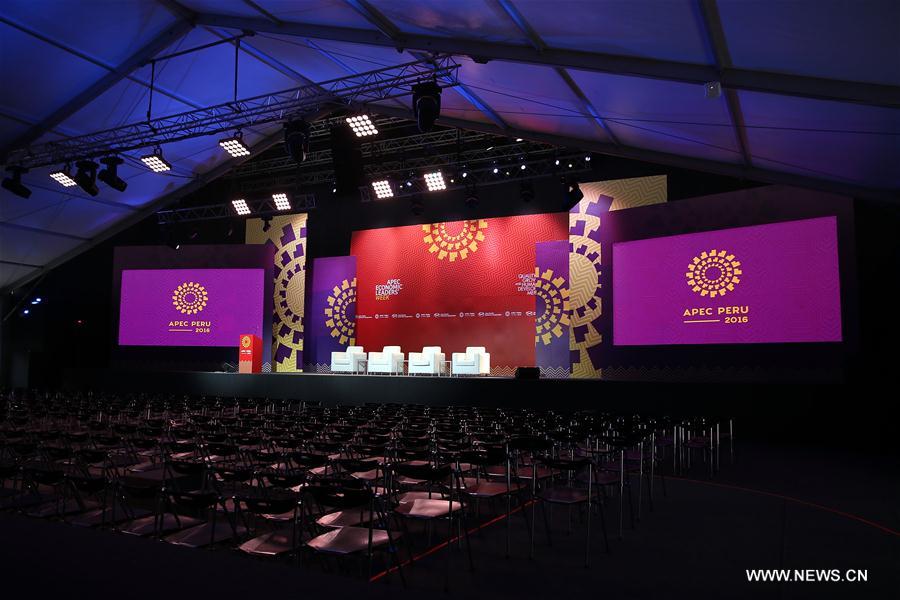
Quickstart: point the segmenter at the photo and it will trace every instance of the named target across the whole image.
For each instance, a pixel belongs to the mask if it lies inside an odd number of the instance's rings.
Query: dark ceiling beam
[[[561,67],[555,67],[556,73],[564,82],[572,93],[577,97],[583,108],[585,115],[592,119],[614,143],[618,144],[619,140],[615,134],[565,68]],[[545,42],[510,0],[494,0],[500,9],[505,12],[510,19],[519,29],[537,51],[542,52],[548,48]]]
[[[708,44],[713,53],[716,66],[721,72],[733,67],[732,61],[717,5],[715,0],[699,0],[698,8],[701,18],[701,28]],[[743,160],[744,164],[748,166],[752,165],[752,156],[750,152],[745,123],[738,93],[733,89],[727,88],[723,90],[725,97],[727,110]]]
[[[402,31],[377,9],[366,0],[345,0],[352,8],[372,24],[385,36],[393,40],[402,39]],[[508,128],[508,125],[496,111],[465,84],[461,82],[453,89],[468,102],[498,126],[502,128]],[[409,50],[416,59],[422,59],[426,57],[426,53],[419,51]]]
[[[76,51],[66,48],[35,32],[26,31],[37,36],[44,41],[65,50],[110,71],[56,110],[51,114],[10,142],[0,152],[0,160],[11,150],[26,146],[38,139],[46,132],[50,131],[125,78],[130,78],[132,73],[146,63],[146,61],[167,48],[188,32],[193,27],[190,22],[179,20],[159,34],[152,40],[115,67],[110,67]],[[19,25],[0,17],[1,22],[24,31]],[[134,80],[144,85],[146,83]],[[175,98],[183,102],[183,99]]]
[[[511,137],[517,137],[567,148],[577,148],[606,155],[715,174],[764,183],[787,185],[807,188],[859,198],[865,198],[895,203],[900,201],[900,191],[864,187],[854,184],[762,169],[741,164],[716,161],[597,141],[516,129],[503,130],[490,124],[442,116],[436,121],[440,125]],[[370,105],[371,111],[387,116],[412,119],[411,112],[378,105]]]
[[[698,84],[719,80],[723,87],[785,95],[894,107],[900,106],[900,86],[820,78],[765,71],[731,68],[720,72],[713,66],[663,60],[552,48],[540,51],[530,46],[457,38],[403,33],[398,39],[391,39],[380,31],[301,23],[274,23],[268,20],[206,13],[197,14],[197,24],[240,30],[244,29],[273,34],[347,42],[402,49],[410,49],[470,56],[477,60],[497,60],[569,68]]]

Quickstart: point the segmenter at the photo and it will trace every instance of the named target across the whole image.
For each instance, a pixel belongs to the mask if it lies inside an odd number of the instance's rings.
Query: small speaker
[[[540,371],[538,367],[520,367],[522,366],[516,368],[515,373],[515,378],[518,379],[534,380],[540,378]]]

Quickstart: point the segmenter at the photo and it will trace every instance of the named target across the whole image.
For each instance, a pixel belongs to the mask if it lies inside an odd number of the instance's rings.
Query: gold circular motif
[[[206,289],[200,284],[193,282],[185,282],[177,287],[172,294],[173,306],[183,314],[196,314],[202,311],[206,307],[208,300],[208,295]]]
[[[535,294],[543,300],[544,310],[536,317],[536,327],[535,344],[541,342],[545,345],[549,345],[555,337],[561,337],[564,333],[563,326],[568,326],[570,321],[569,316],[570,307],[569,298],[569,290],[565,283],[565,278],[561,276],[555,278],[552,269],[548,269],[541,273],[537,267],[535,273]]]
[[[688,284],[695,293],[712,298],[734,291],[736,284],[740,283],[742,272],[740,261],[735,260],[735,256],[724,250],[713,249],[708,252],[704,251],[693,258],[685,275]]]
[[[482,219],[461,221],[461,227],[459,231],[453,231],[448,227],[449,223],[437,223],[427,224],[422,226],[424,234],[423,241],[428,248],[429,253],[436,254],[439,261],[448,258],[450,262],[454,262],[458,259],[465,260],[472,253],[478,251],[478,244],[485,239],[484,231],[488,226],[487,220]]]

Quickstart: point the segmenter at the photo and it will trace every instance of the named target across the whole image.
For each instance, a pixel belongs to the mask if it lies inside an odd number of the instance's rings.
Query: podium
[[[262,341],[260,337],[250,334],[241,334],[239,341],[239,373],[260,373],[262,366]]]

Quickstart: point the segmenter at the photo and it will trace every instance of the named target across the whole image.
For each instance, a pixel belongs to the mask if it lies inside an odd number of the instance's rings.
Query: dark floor
[[[528,560],[527,510],[511,519],[512,557],[505,558],[506,521],[501,520],[471,536],[476,569],[469,572],[463,551],[452,549],[449,596],[464,598],[684,598],[893,598],[900,587],[900,490],[896,457],[855,454],[850,451],[784,448],[739,443],[735,464],[729,465],[725,455],[717,478],[709,481],[701,464],[685,479],[667,481],[667,497],[662,497],[658,479],[654,512],[644,511],[635,531],[628,528],[627,512],[624,540],[616,539],[616,501],[606,509],[612,553],[605,555],[598,521],[593,522],[592,568],[583,567],[584,527],[573,517],[573,534],[566,535],[566,511],[557,509],[553,516],[553,546],[548,546],[541,514],[537,512],[536,559]],[[341,598],[363,595],[369,598],[443,596],[446,550],[434,552],[405,569],[409,587],[404,591],[396,575],[369,584],[350,574],[325,573],[315,564],[302,568],[251,559],[227,549],[192,550],[137,538],[0,513],[0,572],[5,582],[24,586],[43,596],[58,592],[68,597],[191,598],[210,595],[218,598],[296,596]],[[748,583],[745,569],[867,569],[867,583]]]

